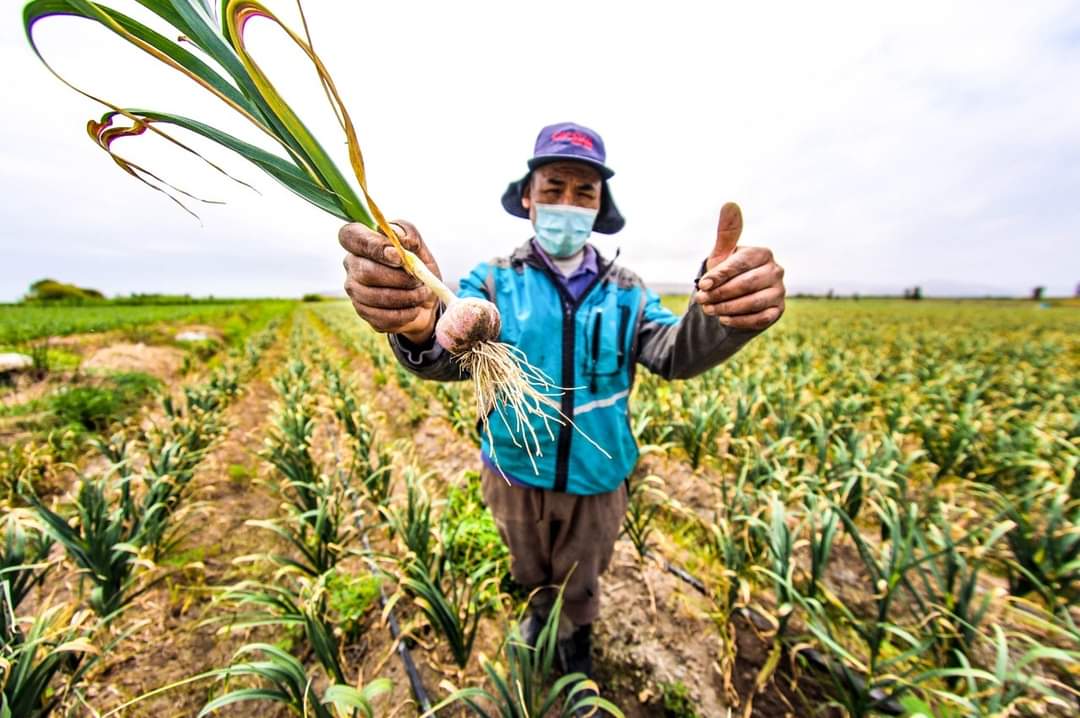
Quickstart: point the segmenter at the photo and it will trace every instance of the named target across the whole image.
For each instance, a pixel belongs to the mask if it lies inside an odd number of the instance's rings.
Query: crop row
[[[1075,705],[1080,636],[1073,608],[1080,594],[1080,334],[1031,308],[1005,308],[986,318],[941,306],[912,312],[870,303],[842,308],[813,304],[722,366],[694,380],[668,383],[642,371],[632,399],[632,427],[648,453],[668,456],[654,471],[688,464],[691,484],[668,496],[640,477],[626,529],[643,556],[649,552],[649,533],[662,528],[681,541],[704,578],[721,617],[749,610],[769,623],[776,656],[814,645],[813,659],[802,657],[848,714],[862,716],[912,705],[947,714],[1053,707],[1067,715]],[[347,305],[320,307],[320,316],[373,362],[376,382],[394,381],[416,400],[404,410],[415,423],[436,405],[459,432],[475,440],[466,385],[427,385],[398,367],[382,339],[354,322]],[[725,617],[721,651],[735,646]],[[970,336],[956,333],[960,320],[975,322]]]
[[[95,444],[109,468],[82,476],[75,494],[68,502],[46,502],[36,494],[33,470],[15,477],[16,503],[25,502],[28,507],[8,506],[0,565],[4,577],[0,611],[0,664],[4,715],[45,716],[58,706],[77,703],[82,679],[135,628],[115,632],[112,627],[136,598],[162,579],[156,562],[171,551],[187,533],[185,513],[195,470],[224,429],[221,414],[236,395],[244,378],[252,373],[277,332],[277,320],[249,341],[244,351],[217,369],[201,384],[184,387],[180,401],[168,396],[162,400],[163,419],[147,431],[121,430]],[[78,600],[52,604],[46,580],[58,570],[58,562],[50,557],[53,544],[58,543],[78,573]],[[19,607],[37,586],[43,587],[33,613],[27,616]],[[92,611],[79,610],[80,603]]]
[[[229,619],[230,626],[299,626],[302,646],[286,651],[261,642],[240,648],[236,661],[221,674],[257,680],[232,683],[205,706],[205,713],[238,701],[273,700],[290,705],[295,711],[330,718],[330,707],[368,709],[376,696],[391,688],[386,678],[361,678],[345,656],[362,638],[364,604],[335,600],[343,586],[391,580],[398,590],[384,600],[384,617],[402,610],[421,619],[395,638],[401,641],[425,625],[440,639],[458,672],[469,666],[480,623],[503,603],[498,586],[507,559],[490,518],[483,511],[475,472],[437,501],[429,491],[428,477],[413,461],[407,443],[389,441],[380,417],[329,353],[321,350],[302,318],[294,330],[290,360],[273,382],[278,398],[262,456],[274,469],[271,485],[283,508],[278,518],[248,523],[276,535],[289,550],[260,557],[275,568],[273,583],[249,581],[228,589],[223,600],[240,613]],[[434,708],[481,696],[499,708],[538,715],[581,689],[582,682],[543,689],[551,669],[555,623],[551,624],[546,656],[537,656],[513,642],[507,644],[505,660],[518,669],[511,679],[490,666],[488,675],[496,684],[494,695],[479,687],[462,689]],[[565,713],[594,699],[575,699],[561,708]],[[316,665],[305,665],[300,656],[310,650]],[[417,687],[419,706],[429,708],[422,689]]]
[[[737,616],[750,617],[771,650],[754,683],[758,688],[802,674],[820,683],[832,705],[853,716],[922,712],[936,715],[1075,714],[1080,670],[1080,636],[1075,605],[1080,594],[1080,346],[1072,319],[1007,308],[985,319],[945,306],[899,311],[895,306],[806,304],[728,363],[692,381],[665,383],[641,371],[628,418],[646,453],[634,478],[625,532],[642,561],[682,562],[713,607],[717,632],[697,639],[712,644],[730,705],[750,715],[754,696],[732,691]],[[469,388],[422,383],[394,362],[384,338],[362,327],[347,305],[328,304],[302,310],[294,323],[289,360],[273,382],[277,397],[263,453],[281,509],[272,519],[249,522],[280,547],[253,558],[273,571],[273,582],[248,581],[223,589],[223,621],[239,630],[266,625],[293,633],[303,646],[249,643],[232,663],[207,675],[224,680],[205,712],[235,701],[274,700],[325,718],[374,704],[391,687],[350,660],[367,631],[384,629],[363,619],[383,592],[385,617],[406,616],[398,640],[436,638],[446,666],[432,665],[457,685],[473,683],[476,639],[517,604],[500,583],[507,559],[480,498],[476,476],[433,478],[418,465],[407,432],[432,413],[443,416],[460,436],[476,441]],[[478,699],[477,710],[539,710],[545,701],[566,712],[582,682],[549,683],[550,655],[526,651],[511,637],[499,663],[480,662],[488,681],[446,697],[443,704]],[[78,531],[151,491],[122,478],[88,498],[79,519],[64,523]],[[139,560],[168,550],[168,531],[132,534],[129,518],[115,540]],[[95,583],[89,604],[108,617],[108,596],[125,597],[124,580]],[[27,547],[12,566],[35,565],[32,521],[10,540]],[[14,569],[18,587],[44,580],[35,570]],[[370,387],[362,391],[352,377],[357,363],[370,369]],[[117,466],[124,464],[121,441],[101,446]],[[152,502],[146,516],[174,516],[167,500]],[[63,635],[79,648],[92,634]],[[165,442],[148,442],[148,451],[160,455]],[[955,330],[961,320],[973,326],[969,336]],[[353,359],[342,363],[337,341]]]
[[[689,382],[664,383],[645,373],[633,394],[633,426],[643,444],[688,463],[702,495],[686,497],[691,507],[661,501],[669,525],[698,548],[702,572],[713,573],[713,594],[725,615],[750,608],[770,621],[778,655],[812,645],[825,660],[814,662],[835,701],[850,715],[863,716],[906,707],[942,715],[992,715],[1003,711],[1056,710],[1067,716],[1076,709],[1080,638],[1074,606],[1080,593],[1080,346],[1071,315],[1049,316],[1028,308],[1004,309],[985,317],[943,306],[910,312],[893,305],[831,307],[812,303],[721,367]]]
[[[282,302],[224,302],[211,304],[147,305],[126,306],[109,304],[76,306],[0,305],[0,346],[16,345],[44,337],[61,336],[78,333],[122,330],[159,322],[220,323],[235,319],[239,326],[249,323],[257,313]]]

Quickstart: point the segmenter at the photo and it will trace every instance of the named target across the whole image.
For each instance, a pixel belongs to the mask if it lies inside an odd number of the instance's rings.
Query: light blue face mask
[[[537,203],[534,227],[537,240],[544,251],[551,256],[562,258],[572,256],[581,250],[591,233],[598,211],[571,205],[557,205]]]

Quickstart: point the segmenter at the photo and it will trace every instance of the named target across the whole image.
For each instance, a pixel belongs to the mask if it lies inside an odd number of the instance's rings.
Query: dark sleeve
[[[645,288],[645,304],[638,330],[638,350],[637,361],[654,373],[666,379],[687,379],[700,374],[716,366],[734,354],[762,330],[741,330],[725,327],[717,318],[705,315],[700,306],[692,301],[684,315],[679,317],[663,306],[658,295]]]
[[[412,373],[422,378],[437,381],[459,381],[468,378],[448,351],[436,342],[433,334],[425,346],[415,345],[404,336],[397,334],[389,334],[389,343],[398,362]]]
[[[390,345],[397,360],[410,372],[426,379],[438,381],[461,381],[469,378],[451,354],[438,344],[433,334],[426,345],[420,346],[414,344],[402,335],[392,334],[388,336]],[[491,268],[487,263],[482,263],[460,282],[458,297],[476,297],[490,300],[486,283]],[[440,303],[437,313],[437,319],[442,315],[443,307]]]

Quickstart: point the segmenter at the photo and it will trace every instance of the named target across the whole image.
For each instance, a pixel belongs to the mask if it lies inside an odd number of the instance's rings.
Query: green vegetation
[[[42,279],[31,284],[24,301],[34,303],[38,302],[49,303],[55,302],[82,303],[88,301],[99,301],[104,300],[104,296],[99,290],[78,287],[72,284],[63,283],[52,279]]]
[[[83,377],[44,395],[23,403],[0,406],[0,418],[10,419],[9,424],[19,430],[30,432],[35,440],[51,449],[51,459],[60,462],[70,460],[75,454],[121,425],[161,391],[162,383],[154,377],[140,372],[125,372],[98,378]],[[4,455],[17,464],[23,463],[16,457],[35,450],[32,446],[23,447],[18,442],[3,447],[0,455]],[[12,482],[14,474],[8,473],[2,478]]]
[[[162,383],[154,377],[140,372],[126,372],[99,378],[84,377],[74,380],[50,393],[20,404],[14,404],[0,408],[0,418],[9,419],[9,425],[30,436],[0,448],[0,481],[8,493],[14,493],[20,477],[45,479],[44,467],[71,461],[96,442],[102,441],[111,432],[118,429],[161,391]],[[37,486],[38,481],[30,480],[30,486]]]
[[[509,554],[501,539],[491,513],[487,511],[481,493],[479,471],[465,471],[462,484],[451,486],[447,493],[446,504],[440,519],[447,533],[453,528],[453,541],[447,548],[453,552],[452,559],[455,563],[476,569],[481,563],[493,561],[499,564],[496,571],[503,572],[508,570]]]
[[[640,560],[644,561],[650,550],[649,539],[655,528],[654,523],[658,512],[667,498],[662,491],[662,481],[657,476],[648,476],[632,481],[629,491],[627,512],[621,533],[631,541]]]
[[[245,485],[253,478],[254,474],[251,468],[242,464],[233,463],[226,468],[226,472],[231,481],[240,486]]]
[[[1024,302],[793,301],[785,320],[722,366],[692,381],[664,382],[642,370],[632,400],[631,427],[649,450],[646,469],[633,478],[624,534],[647,572],[668,561],[693,573],[703,583],[707,627],[695,636],[711,653],[724,684],[739,692],[740,711],[755,712],[755,694],[783,689],[798,716],[820,710],[867,718],[900,709],[932,715],[1074,715],[1080,660],[1080,382],[1080,313],[1067,305],[1043,310]],[[383,615],[396,614],[403,644],[419,642],[418,660],[456,672],[457,693],[433,698],[475,712],[551,708],[554,715],[592,697],[578,677],[557,681],[547,649],[528,650],[512,630],[497,663],[476,659],[480,646],[492,651],[487,631],[502,631],[523,598],[500,592],[508,557],[481,496],[479,474],[428,462],[444,448],[412,442],[414,422],[456,454],[473,452],[466,385],[449,394],[397,371],[384,338],[363,328],[347,303],[296,304],[286,359],[266,375],[276,390],[256,434],[264,441],[262,456],[233,454],[217,467],[228,491],[265,493],[278,507],[258,520],[265,547],[242,561],[242,581],[221,588],[210,619],[252,633],[231,666],[218,669],[207,710],[234,700],[276,700],[316,716],[340,690],[360,684],[358,653],[390,655],[376,607],[382,589],[393,593]],[[44,536],[54,535],[72,556],[62,566],[93,565],[88,602],[108,617],[167,566],[179,577],[193,562],[225,563],[229,557],[182,545],[195,467],[225,429],[221,414],[259,365],[265,338],[218,354],[202,379],[172,392],[156,429],[137,432],[130,421],[72,419],[79,432],[115,432],[95,440],[111,467],[53,503],[36,518],[19,508],[3,564],[14,598],[51,584]],[[16,490],[52,473],[77,432],[57,430],[0,455],[8,502],[18,504]],[[690,673],[679,681],[649,683],[655,709],[673,717],[701,715],[698,693],[719,690]],[[748,610],[756,614],[754,636],[766,658],[751,676],[735,640]],[[53,394],[6,411],[14,420],[53,415]],[[623,575],[617,591],[644,603],[651,588]],[[49,674],[61,704],[71,706],[67,672]],[[108,416],[87,399],[64,416]],[[100,621],[82,627],[88,640],[103,637]],[[812,706],[785,692],[810,687]],[[118,390],[108,378],[91,385]]]
[[[66,691],[57,691],[51,686],[58,677],[63,677],[69,686],[78,684],[86,674],[101,658],[103,652],[88,640],[93,630],[87,615],[76,613],[72,607],[62,605],[42,607],[33,618],[24,634],[21,630],[0,637],[0,658],[3,662],[5,680],[0,695],[0,712],[4,717],[46,718],[68,696]]]
[[[194,297],[189,294],[136,293],[107,298],[99,290],[79,287],[75,285],[47,278],[33,282],[22,301],[27,304],[58,306],[92,305],[123,306],[153,306],[263,302],[280,300],[256,299],[235,299],[223,300],[212,297]]]
[[[341,684],[330,685],[319,697],[314,688],[315,679],[296,657],[285,651],[272,645],[255,643],[246,645],[237,651],[232,665],[214,672],[225,682],[226,689],[230,679],[249,677],[261,680],[265,687],[260,689],[242,688],[231,690],[207,703],[197,716],[201,718],[229,705],[247,701],[267,701],[285,704],[297,714],[317,718],[336,718],[326,705],[333,705],[341,711],[340,715],[346,715],[351,711],[358,710],[369,716],[373,715],[371,703],[374,698],[390,689],[390,681],[384,678],[372,681],[360,689]],[[262,660],[240,660],[251,655],[261,656]]]
[[[164,388],[162,382],[145,373],[125,372],[102,375],[82,373],[79,368],[85,356],[78,341],[61,349],[42,340],[29,347],[36,368],[25,377],[33,381],[47,380],[44,393],[36,394],[29,401],[5,403],[0,408],[0,419],[6,419],[1,430],[18,432],[16,442],[0,447],[0,482],[13,491],[21,455],[48,448],[52,465],[74,460],[87,446],[131,419],[141,407],[148,405]],[[197,370],[215,370],[227,362],[237,361],[245,351],[247,363],[256,362],[266,343],[265,327],[278,322],[296,303],[275,302],[241,302],[214,310],[216,325],[224,340],[178,343],[185,351],[181,375],[188,375]],[[160,323],[130,325],[125,331],[127,340],[158,344],[174,344],[175,329]],[[232,387],[219,386],[202,389],[210,401],[221,391],[236,393],[236,377],[228,378],[227,373],[214,373],[214,381],[234,383]],[[42,310],[62,319],[85,308],[56,307]],[[158,307],[137,308],[142,320],[154,319]],[[8,308],[0,307],[0,327]],[[135,319],[128,311],[113,309],[117,312]],[[177,307],[190,315],[191,307]]]
[[[48,534],[33,519],[32,515],[22,510],[13,508],[3,520],[3,539],[0,545],[0,579],[3,583],[3,598],[5,610],[0,611],[0,636],[11,636],[16,628],[11,621],[12,614],[35,586],[40,585],[55,566],[47,560],[53,543]]]
[[[111,503],[106,493],[111,488],[105,480],[83,479],[74,505],[76,522],[72,525],[66,517],[50,509],[32,496],[31,501],[51,535],[63,545],[71,559],[84,571],[84,575],[93,585],[89,599],[90,607],[106,621],[112,620],[119,611],[144,590],[136,587],[137,580],[136,569],[137,549],[133,542],[138,536],[138,529],[129,513],[129,505]]]
[[[161,388],[161,381],[147,374],[132,372],[111,375],[99,384],[68,387],[50,396],[45,405],[58,425],[73,425],[80,429],[93,432],[103,432],[129,415],[149,396]]]
[[[687,686],[681,681],[665,682],[660,684],[662,704],[666,718],[700,718],[700,714],[696,710]]]
[[[527,645],[521,635],[519,624],[514,624],[503,647],[504,659],[502,665],[483,660],[483,669],[491,690],[475,687],[455,691],[433,710],[456,704],[469,708],[472,714],[484,718],[511,716],[552,716],[566,718],[594,710],[590,715],[606,715],[622,718],[623,714],[616,706],[597,695],[598,686],[581,673],[572,673],[552,681],[557,649],[557,634],[564,596],[560,590],[548,618],[539,635],[535,649]]]
[[[1075,611],[1080,515],[1077,472],[1080,461],[1080,313],[1063,307],[1045,310],[1029,302],[793,301],[783,321],[724,365],[691,381],[667,383],[642,374],[631,404],[640,438],[701,471],[713,492],[690,532],[677,529],[688,517],[670,509],[661,524],[689,555],[697,556],[721,617],[750,604],[775,626],[772,657],[808,643],[824,654],[821,679],[835,705],[851,716],[877,715],[894,702],[916,696],[938,713],[993,714],[1037,703],[1065,711],[1077,688],[1074,670],[1080,659],[1080,634]],[[845,570],[864,577],[859,601],[837,577]],[[767,681],[779,664],[769,661],[758,681]],[[666,299],[677,311],[686,299]]]
[[[260,302],[230,301],[224,302],[157,305],[152,304],[128,306],[124,305],[102,304],[77,306],[0,305],[0,346],[16,346],[41,337],[60,336],[78,333],[133,329],[139,326],[163,322],[204,323],[215,324],[235,318],[239,330],[266,313],[281,314],[289,308],[290,302]]]
[[[334,568],[327,576],[326,587],[328,598],[328,607],[335,617],[335,624],[341,630],[348,640],[355,640],[360,636],[362,619],[379,599],[380,579],[370,574],[351,574]]]

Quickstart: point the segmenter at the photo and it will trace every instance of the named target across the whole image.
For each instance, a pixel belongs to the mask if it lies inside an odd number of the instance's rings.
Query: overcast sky
[[[996,291],[1023,294],[1039,283],[1055,294],[1071,294],[1080,279],[1080,8],[1074,0],[873,3],[619,2],[533,3],[357,2],[306,0],[313,39],[355,118],[374,196],[387,214],[416,222],[449,279],[457,279],[477,262],[509,251],[530,235],[528,222],[505,215],[498,202],[506,183],[521,176],[540,126],[570,119],[598,129],[606,141],[614,195],[628,222],[617,236],[593,235],[596,246],[653,282],[687,282],[712,244],[717,212],[727,199],[740,202],[746,218],[742,244],[771,247],[787,271],[789,290],[894,291],[914,284],[949,293]],[[47,276],[116,293],[164,291],[222,295],[295,295],[308,291],[340,291],[343,277],[336,219],[307,206],[243,160],[209,146],[207,155],[259,189],[260,195],[230,182],[154,138],[124,139],[116,148],[178,185],[227,204],[194,206],[202,224],[119,170],[85,135],[85,122],[105,110],[61,85],[32,54],[20,29],[21,2],[7,2],[0,28],[0,62],[5,74],[0,140],[0,301],[17,299],[32,280]],[[89,21],[61,17],[41,22],[36,33],[45,56],[71,81],[117,103],[190,115],[255,140],[249,127],[201,89]],[[248,42],[255,56],[327,147],[345,149],[309,65],[266,22],[254,22]],[[292,20],[292,2],[268,2]],[[144,19],[135,2],[111,4]]]

